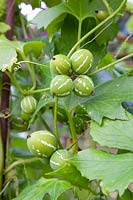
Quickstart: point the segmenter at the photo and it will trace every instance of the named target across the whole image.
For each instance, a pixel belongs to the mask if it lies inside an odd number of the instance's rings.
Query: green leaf
[[[44,43],[40,41],[28,41],[30,42],[26,42],[24,45],[24,51],[25,55],[30,55],[28,54],[33,53],[36,58],[38,58],[39,57],[44,46]]]
[[[115,148],[124,149],[128,150],[133,151],[133,125],[132,127],[133,121],[133,115],[132,115],[128,113],[128,121],[114,120],[104,119],[101,127],[96,122],[92,121],[91,124],[91,129],[90,133],[94,140],[100,144],[101,145]]]
[[[77,156],[73,157],[71,161],[75,166],[81,173],[81,175],[91,180],[98,179],[102,180],[101,185],[102,189],[105,194],[109,192],[112,192],[117,190],[119,192],[120,196],[124,193],[124,191],[133,180],[133,169],[132,171],[133,163],[133,154],[129,153],[114,155],[98,150],[87,149],[85,149],[87,150],[80,151]]]
[[[0,41],[0,70],[4,71],[3,72],[7,70],[8,69],[10,69],[13,64],[16,63],[17,59],[17,54],[14,48],[11,47],[7,44]]]
[[[3,22],[0,22],[0,33],[5,33],[10,30],[10,26],[7,24]]]
[[[48,9],[44,11],[44,10],[38,13],[32,21],[33,24],[36,24],[38,29],[42,27],[44,27],[44,29],[47,29],[48,25],[49,26],[54,20],[56,24],[57,23],[56,20],[60,16],[68,11],[68,8],[64,5],[66,4],[62,3],[58,5]],[[54,27],[54,24],[53,25]]]
[[[116,80],[110,81],[109,81],[95,88],[94,93],[93,95],[88,98],[88,101],[82,105],[87,108],[86,109],[89,115],[92,119],[100,124],[102,123],[102,118],[105,117],[112,119],[118,119],[127,120],[127,115],[126,117],[125,110],[122,108],[121,103],[124,101],[131,101],[133,98],[133,77],[123,76],[120,77],[115,79]]]
[[[62,0],[45,0],[45,4],[46,3],[48,7],[52,7],[62,2]]]
[[[55,177],[55,176],[61,179],[65,180],[69,182],[73,185],[81,188],[88,189],[89,185],[89,180],[84,177],[82,177],[80,173],[75,167],[76,166],[74,166],[69,163],[65,164],[64,166],[57,170],[52,172],[50,172],[44,175],[49,177],[51,177],[49,176]]]
[[[17,53],[16,51],[18,50],[23,51],[23,45],[24,43],[17,41],[10,41],[6,39],[2,38],[4,39],[0,39],[0,70],[4,71],[8,69],[10,72],[11,70],[11,66],[15,63],[17,62]]]
[[[132,200],[133,198],[133,193],[132,193],[128,190],[126,190],[124,194],[120,197],[119,196],[118,200]]]
[[[29,199],[36,200],[42,200],[45,194],[49,194],[51,198],[51,200],[57,200],[58,197],[65,191],[71,188],[72,188],[72,186],[69,182],[61,180],[54,179],[49,179],[41,178],[33,185],[27,186],[17,198],[14,198],[14,200],[31,200]]]

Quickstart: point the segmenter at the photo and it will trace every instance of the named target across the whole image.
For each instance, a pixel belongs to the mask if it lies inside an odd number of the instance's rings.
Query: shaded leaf
[[[112,192],[117,190],[121,196],[123,194],[125,190],[128,186],[133,180],[133,169],[132,171],[133,163],[133,154],[129,153],[114,155],[98,150],[87,149],[78,153],[78,155],[72,158],[72,164],[74,164],[77,169],[81,172],[82,176],[83,176],[91,180],[98,179],[102,180],[101,185],[102,188],[104,193]]]
[[[133,151],[133,125],[132,127],[133,121],[133,116],[130,114],[128,114],[128,119],[130,120],[124,121],[118,120],[114,120],[104,119],[101,127],[96,122],[92,121],[91,124],[91,129],[90,133],[94,140],[100,144],[101,145],[115,148],[124,149],[128,150]]]
[[[48,7],[52,7],[62,2],[62,0],[45,0],[46,3]]]
[[[131,101],[133,98],[133,77],[123,76],[120,77],[115,79],[116,80],[110,81],[98,86],[95,90],[93,96],[89,96],[88,101],[82,105],[87,108],[86,109],[89,115],[92,119],[100,124],[102,123],[102,118],[105,117],[112,119],[118,119],[127,120],[127,115],[126,117],[125,110],[122,108],[121,103],[124,101]]]
[[[60,181],[56,179],[49,179],[41,178],[33,185],[27,186],[17,198],[14,198],[14,200],[30,200],[28,199],[37,200],[42,200],[46,193],[47,194],[48,192],[49,196],[50,194],[51,200],[57,200],[58,197],[65,191],[71,188],[72,188],[72,186],[69,182],[61,180]]]
[[[124,194],[120,197],[119,196],[118,200],[132,200],[133,198],[133,193],[128,190],[126,190]]]
[[[33,53],[36,58],[38,58],[40,56],[43,46],[44,48],[44,43],[40,41],[28,41],[30,42],[26,42],[24,45],[24,51],[25,55],[27,55],[31,53]]]

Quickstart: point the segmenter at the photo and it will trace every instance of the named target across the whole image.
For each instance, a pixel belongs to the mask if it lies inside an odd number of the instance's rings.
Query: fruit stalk
[[[73,143],[75,144],[73,148],[74,149],[74,153],[77,153],[78,151],[77,137],[76,131],[73,119],[72,114],[73,113],[68,111],[70,110],[67,111],[66,109],[67,117],[68,115],[69,126],[72,138]]]
[[[32,86],[30,90],[32,91],[33,90],[36,88],[36,80],[35,73],[33,69],[33,67],[32,69],[30,65],[27,61],[27,67],[31,77],[32,81]],[[27,58],[24,53],[23,51],[22,53],[22,51],[18,49],[19,50],[17,50],[20,55],[21,56],[23,60],[27,60]]]
[[[55,101],[54,110],[54,132],[58,142],[58,144],[60,147],[61,149],[62,147],[62,146],[60,142],[58,129],[57,118],[58,104],[58,97],[55,97]]]
[[[132,53],[128,55],[123,57],[122,58],[115,61],[97,70],[89,74],[89,75],[93,75],[101,71],[113,66],[114,65],[123,61],[131,57],[133,57],[133,53]]]

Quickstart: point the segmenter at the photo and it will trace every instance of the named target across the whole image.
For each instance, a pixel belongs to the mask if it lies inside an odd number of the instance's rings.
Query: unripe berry
[[[79,96],[85,97],[90,95],[93,91],[94,89],[94,85],[90,77],[89,77],[85,75],[81,75],[75,79],[74,82],[74,89],[75,93]]]
[[[27,144],[30,151],[31,152],[36,156],[41,157],[46,157],[46,158],[50,157],[57,148],[57,141],[54,135],[52,134],[48,131],[41,130],[39,131],[34,132],[30,135],[29,136],[27,140]]]
[[[28,125],[26,121],[25,121],[20,117],[15,117],[11,118],[11,123],[10,121],[11,124],[10,125],[11,129],[21,132],[26,131],[28,127]]]
[[[79,75],[82,74],[86,74],[92,65],[93,60],[93,56],[91,52],[89,50],[85,49],[80,49],[78,50],[72,55],[70,59],[72,63],[72,68],[75,73]]]
[[[69,75],[71,72],[71,63],[69,59],[66,55],[59,54],[54,56],[53,57],[50,63],[51,70],[56,74],[64,74]]]
[[[53,170],[56,170],[63,166],[71,157],[71,155],[68,151],[63,149],[58,149],[60,150],[55,151],[51,157],[50,160],[50,165]]]
[[[34,112],[36,108],[37,101],[36,100],[33,96],[26,96],[22,99],[21,103],[21,107],[22,111],[26,112],[24,113],[29,113],[29,114]]]
[[[64,97],[70,94],[73,88],[73,82],[71,78],[69,76],[65,75],[57,75],[57,77],[56,75],[52,81],[51,80],[50,89],[52,94],[59,97]]]
[[[30,113],[27,113],[22,110],[21,112],[21,116],[23,120],[28,121],[31,117]]]
[[[102,21],[108,17],[108,13],[107,12],[103,10],[99,10],[98,12],[97,10],[97,17],[99,21]]]

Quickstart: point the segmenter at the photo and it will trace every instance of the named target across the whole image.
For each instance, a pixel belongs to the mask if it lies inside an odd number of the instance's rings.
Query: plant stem
[[[20,93],[25,94],[25,92],[18,83],[15,77],[16,76],[13,76],[10,72],[6,71],[5,73],[7,74],[12,82],[15,86],[20,92]]]
[[[77,41],[79,41],[81,37],[82,24],[82,20],[79,20],[78,29],[78,36]],[[77,47],[77,49],[80,48],[80,43]]]
[[[107,1],[108,0],[102,0],[104,5],[105,5],[106,8],[109,14],[113,13],[112,12],[112,9]]]
[[[93,75],[97,73],[110,67],[125,60],[131,57],[133,57],[133,53],[132,53],[128,55],[123,57],[122,58],[115,61],[97,70],[87,75]]]
[[[24,92],[27,94],[32,94],[39,93],[46,92],[50,90],[50,88],[42,88],[44,89],[40,89],[29,91]]]
[[[77,137],[76,131],[73,119],[72,115],[72,111],[71,113],[68,109],[68,111],[66,110],[67,115],[69,123],[70,133],[71,131],[72,140],[75,145],[74,146],[74,152],[77,153],[78,151]]]
[[[97,30],[99,29],[97,28],[99,28],[115,16],[116,16],[118,12],[122,9],[123,6],[126,2],[126,0],[123,0],[119,7],[108,17],[106,19],[100,23],[94,28],[89,32],[82,37],[72,48],[69,52],[67,56],[70,57],[72,54],[76,49],[79,45],[81,43],[88,37]]]
[[[36,87],[36,81],[35,74],[34,70],[33,70],[28,62],[27,63],[27,68],[28,68],[32,81],[32,85],[33,83],[31,90],[30,88],[31,91],[35,89]],[[18,52],[21,56],[24,61],[26,61],[27,57],[25,56],[24,52],[20,51],[22,50],[17,50]]]
[[[23,34],[24,38],[24,39],[28,39],[28,38],[25,26],[24,19],[23,15],[20,13],[20,20]]]
[[[59,136],[58,128],[57,119],[58,105],[58,97],[55,97],[55,101],[54,110],[54,132],[57,139],[60,147],[62,148],[62,147]]]
[[[0,190],[1,192],[2,184],[2,180],[3,172],[4,160],[3,147],[2,142],[2,138],[0,133],[0,156],[1,160],[0,165]]]
[[[19,65],[23,63],[28,63],[40,66],[42,66],[49,67],[47,65],[35,62],[31,61],[23,60],[25,61],[20,61],[15,64],[18,64]]]
[[[4,174],[8,173],[10,171],[15,167],[18,165],[23,164],[34,162],[42,159],[40,158],[29,158],[31,159],[27,158],[29,159],[20,159],[14,162],[8,167],[5,169]]]
[[[3,168],[1,164],[1,170],[0,179],[1,184],[5,182],[5,177],[3,174],[3,171],[6,165],[6,163],[7,157],[6,159],[7,153],[7,140],[9,133],[9,128],[8,130],[9,122],[8,118],[1,118],[0,121],[1,136],[0,136],[2,140],[2,144],[1,148],[3,148],[2,150],[3,154],[1,160],[3,160]],[[6,75],[8,74],[3,73],[2,78],[2,85],[1,98],[0,103],[1,101],[1,108],[0,108],[2,113],[7,113],[5,112],[9,110],[10,92],[10,78]],[[7,0],[6,3],[6,23],[10,25],[11,29],[6,33],[6,37],[10,40],[14,39],[13,38],[14,30],[14,22],[15,0]],[[0,197],[0,199],[4,199],[4,195],[3,197]],[[6,87],[7,89],[4,88]],[[3,175],[3,177],[1,176]]]

